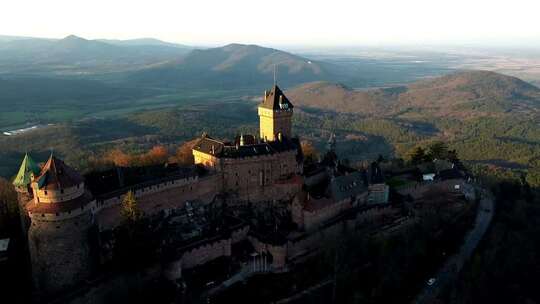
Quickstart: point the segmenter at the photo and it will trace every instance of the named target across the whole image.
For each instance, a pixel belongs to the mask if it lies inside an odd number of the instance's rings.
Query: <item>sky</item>
[[[506,45],[515,46],[540,45],[540,0],[513,0],[509,1],[491,0],[389,0],[357,1],[335,0],[324,1],[284,0],[261,1],[255,0],[154,0],[148,1],[126,0],[0,0],[0,35],[8,35],[59,38],[72,34],[89,39],[105,38],[110,39],[124,39],[152,37],[172,42],[203,46],[220,45],[235,42],[267,45],[316,46],[408,45],[433,45],[440,44],[463,45]]]

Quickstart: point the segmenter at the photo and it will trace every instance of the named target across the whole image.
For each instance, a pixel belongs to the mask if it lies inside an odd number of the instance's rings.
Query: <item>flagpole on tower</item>
[[[273,75],[274,77],[274,86],[275,86],[277,82],[276,81],[276,69],[277,67],[275,63],[274,65]]]

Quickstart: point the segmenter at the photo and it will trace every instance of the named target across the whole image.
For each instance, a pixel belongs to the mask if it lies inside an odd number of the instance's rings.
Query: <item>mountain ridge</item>
[[[30,38],[10,39],[0,40],[0,65],[9,73],[44,73],[71,74],[113,72],[142,68],[146,66],[179,58],[190,52],[192,48],[184,48],[156,42],[144,44],[144,42],[123,44],[119,43],[108,43],[101,40],[91,40],[72,35],[70,35],[62,39],[50,39]]]
[[[530,115],[537,115],[540,110],[540,88],[514,77],[487,71],[460,71],[443,76],[427,79],[404,86],[357,91],[335,83],[319,82],[303,84],[286,92],[300,106],[316,108],[338,112],[381,116],[399,116],[405,118],[411,118],[411,112],[420,111],[428,113],[436,117],[443,117],[464,118],[474,116],[504,115],[510,113],[520,113]]]
[[[310,81],[330,79],[346,79],[347,75],[346,71],[340,71],[341,68],[328,63],[311,60],[300,56],[279,50],[251,44],[244,44],[232,43],[221,47],[205,49],[196,49],[181,59],[165,63],[159,66],[138,71],[128,76],[129,80],[144,84],[150,84],[155,86],[164,85],[187,87],[196,87],[202,84],[212,88],[260,87],[273,82],[275,66],[276,76],[282,84],[287,85],[297,84]]]

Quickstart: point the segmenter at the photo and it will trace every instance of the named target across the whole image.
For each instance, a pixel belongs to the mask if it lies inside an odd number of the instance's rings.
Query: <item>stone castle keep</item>
[[[146,217],[162,217],[181,226],[181,232],[170,237],[179,239],[172,255],[163,263],[163,275],[172,280],[181,279],[182,271],[202,265],[221,256],[232,257],[236,244],[247,244],[255,254],[264,256],[264,266],[275,270],[286,269],[288,263],[310,251],[315,250],[320,242],[320,231],[326,229],[329,235],[336,235],[354,218],[359,207],[373,206],[380,209],[388,200],[388,188],[384,183],[378,170],[357,171],[340,164],[333,150],[335,142],[330,143],[328,154],[320,161],[306,167],[299,139],[292,134],[293,104],[276,85],[265,94],[258,108],[260,127],[258,136],[243,134],[230,141],[222,141],[204,134],[192,150],[196,166],[183,168],[171,165],[158,168],[151,174],[143,173],[140,168],[120,168],[84,177],[53,154],[41,168],[26,154],[14,183],[19,195],[19,200],[24,229],[28,237],[28,245],[35,288],[39,294],[58,294],[95,275],[99,264],[106,261],[113,243],[102,238],[105,232],[114,230],[121,222],[120,209],[122,200],[128,191],[133,191],[140,208]],[[205,222],[193,219],[218,201],[224,203],[232,210],[223,222],[224,228],[211,235],[199,235]],[[292,219],[290,224],[274,223],[267,229],[242,215],[247,208],[262,209],[267,205],[272,207],[275,217]],[[186,232],[187,227],[193,227],[192,231]]]

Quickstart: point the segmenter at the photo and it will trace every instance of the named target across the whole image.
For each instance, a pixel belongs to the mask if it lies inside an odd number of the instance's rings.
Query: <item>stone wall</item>
[[[34,283],[38,292],[49,294],[53,294],[81,281],[90,276],[94,270],[95,260],[92,256],[91,251],[91,247],[93,219],[93,214],[89,211],[78,216],[61,221],[41,221],[33,219],[28,233],[29,245]]]
[[[344,211],[352,208],[351,200],[349,198],[344,200],[330,204],[319,209],[311,211],[309,210],[303,210],[304,216],[303,214],[304,229],[309,231],[314,229],[328,220],[335,217]]]
[[[222,175],[223,179],[223,190],[230,192],[237,192],[244,195],[254,194],[258,192],[263,192],[278,181],[286,177],[290,176],[299,172],[298,165],[296,161],[296,150],[286,152],[263,156],[229,159],[220,159],[217,169]]]
[[[79,197],[83,195],[85,191],[84,182],[72,187],[52,190],[46,190],[40,189],[35,182],[32,188],[33,188],[34,196],[37,200],[37,202],[44,203],[52,203],[52,202],[56,203],[68,201]]]
[[[249,231],[249,225],[242,225],[231,232],[230,236],[221,238],[217,237],[210,239],[204,239],[194,244],[188,245],[186,249],[179,249],[182,253],[179,258],[173,260],[166,263],[163,267],[163,273],[166,278],[170,280],[175,280],[181,278],[182,274],[182,270],[192,268],[206,263],[223,256],[231,256],[232,245],[246,239]]]
[[[232,242],[230,238],[226,239],[221,239],[214,241],[210,242],[206,242],[201,245],[187,251],[182,255],[182,265],[183,269],[187,269],[195,267],[201,265],[218,258],[224,256],[231,256],[231,244]]]
[[[411,195],[415,199],[421,198],[427,191],[438,190],[442,192],[460,192],[463,190],[466,183],[464,179],[451,179],[443,181],[435,182],[427,182],[417,183],[403,187],[398,188],[397,191],[402,195]],[[454,188],[457,185],[459,185],[459,189]]]
[[[150,186],[134,190],[138,205],[146,215],[151,216],[160,212],[168,212],[171,210],[183,207],[186,201],[198,200],[205,204],[210,202],[218,192],[217,190],[219,177],[216,175],[210,175],[205,177],[184,179]],[[97,200],[98,210],[96,215],[101,230],[111,229],[120,223],[120,213],[121,203],[128,190],[115,196],[102,201]]]
[[[276,140],[276,137],[279,132],[288,137],[291,137],[292,121],[293,109],[283,110],[275,110],[258,107],[258,113],[260,122],[259,124],[260,134],[260,138],[265,140],[272,141]]]

